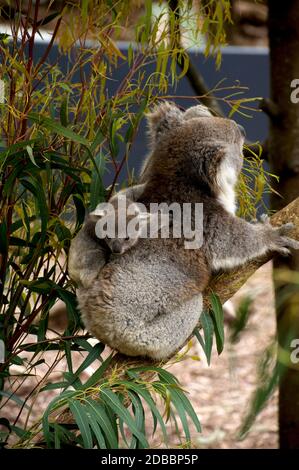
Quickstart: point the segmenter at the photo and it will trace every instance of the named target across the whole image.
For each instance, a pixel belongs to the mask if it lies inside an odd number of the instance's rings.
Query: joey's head
[[[89,216],[94,221],[96,218],[96,222],[93,226],[93,231],[98,239],[103,239],[113,254],[121,255],[136,245],[140,238],[158,237],[158,232],[164,227],[169,225],[171,219],[168,212],[164,213],[159,211],[149,212],[143,204],[135,202],[123,195],[116,195],[107,203],[100,203],[94,211]]]
[[[199,105],[190,108],[183,112],[173,104],[163,103],[154,110],[148,117],[149,135],[153,152],[151,160],[151,170],[166,174],[169,173],[171,178],[179,177],[191,181],[218,196],[219,192],[228,191],[228,187],[233,189],[241,170],[243,162],[242,150],[245,138],[245,130],[234,121],[230,119],[213,116],[205,106]]]
[[[138,226],[137,230],[133,230],[139,222],[140,228],[145,218],[140,212],[138,205],[130,199],[125,196],[120,196],[116,195],[107,203],[100,203],[97,207],[91,214],[92,217],[97,217],[97,222],[95,228],[96,235],[99,239],[103,239],[110,250],[114,254],[121,255],[134,246],[139,241],[141,231]]]

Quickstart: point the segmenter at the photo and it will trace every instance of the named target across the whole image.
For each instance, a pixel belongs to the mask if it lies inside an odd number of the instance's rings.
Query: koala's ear
[[[111,204],[107,203],[101,203],[88,215],[100,217],[106,216],[109,210],[110,208],[111,210]]]
[[[148,133],[152,145],[156,143],[166,132],[173,128],[180,125],[183,121],[183,112],[179,110],[175,104],[168,102],[164,102],[156,107],[152,112],[146,115],[148,122]]]
[[[103,209],[95,209],[92,213],[91,211],[89,215],[92,216],[102,217],[106,215],[107,211]]]
[[[185,112],[183,116],[184,116],[184,120],[188,120],[193,118],[202,117],[210,117],[214,116],[212,114],[206,106],[202,105],[197,105],[190,108],[186,111]]]

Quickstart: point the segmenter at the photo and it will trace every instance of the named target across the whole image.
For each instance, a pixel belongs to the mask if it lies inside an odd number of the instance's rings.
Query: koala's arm
[[[293,228],[293,224],[285,224],[279,227],[272,227],[268,219],[265,215],[260,223],[250,223],[240,218],[225,212],[219,216],[210,218],[210,222],[205,234],[205,251],[210,264],[213,270],[234,268],[243,264],[252,259],[256,258],[269,252],[277,252],[286,255],[290,253],[289,248],[299,249],[299,242],[285,235]]]

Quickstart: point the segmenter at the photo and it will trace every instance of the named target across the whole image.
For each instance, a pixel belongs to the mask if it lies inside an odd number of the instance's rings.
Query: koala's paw
[[[274,250],[281,254],[286,256],[290,254],[290,249],[299,249],[299,241],[296,240],[287,236],[286,236],[288,232],[294,228],[294,223],[287,223],[277,227],[272,227],[272,231],[273,241]]]
[[[274,227],[274,229],[278,234],[282,236],[286,234],[295,227],[293,223],[287,223],[278,227]]]

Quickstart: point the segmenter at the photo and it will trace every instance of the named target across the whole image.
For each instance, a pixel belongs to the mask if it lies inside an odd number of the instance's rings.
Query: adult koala
[[[166,102],[160,105],[148,118],[151,152],[145,163],[140,182],[143,186],[137,200],[149,207],[150,203],[177,203],[182,207],[183,203],[203,203],[203,244],[201,248],[185,249],[185,238],[168,238],[140,239],[136,246],[121,256],[113,256],[108,259],[99,242],[95,239],[93,230],[82,229],[74,240],[70,252],[69,271],[71,278],[75,259],[77,282],[80,265],[83,273],[90,271],[92,275],[87,278],[82,277],[77,293],[79,305],[87,329],[100,340],[123,353],[132,356],[142,355],[155,359],[164,359],[172,355],[186,341],[198,322],[202,308],[202,293],[209,280],[210,274],[213,270],[232,268],[269,251],[288,253],[288,247],[299,248],[299,243],[285,236],[286,231],[291,228],[291,223],[276,229],[267,222],[251,224],[235,216],[235,197],[234,188],[243,163],[242,149],[245,135],[244,130],[232,120],[212,116],[206,107],[195,106],[183,113],[176,106]]]

